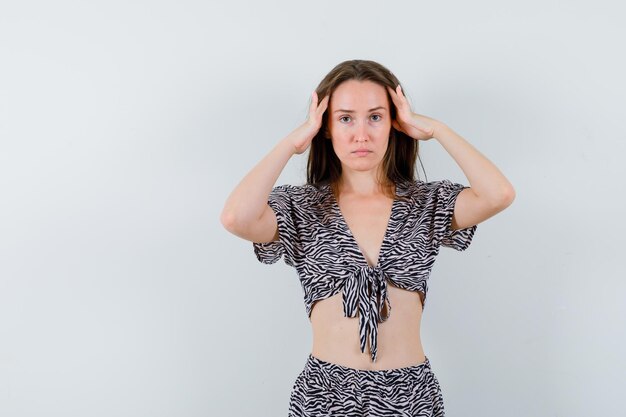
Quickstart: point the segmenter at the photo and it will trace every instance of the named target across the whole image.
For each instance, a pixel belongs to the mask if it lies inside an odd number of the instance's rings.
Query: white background
[[[282,263],[263,265],[256,260],[251,243],[229,234],[218,219],[229,192],[272,147],[305,119],[311,92],[330,69],[345,59],[374,59],[391,69],[402,82],[416,112],[441,120],[458,132],[500,168],[517,190],[516,200],[507,210],[479,225],[472,245],[465,253],[443,248],[432,273],[422,329],[423,345],[442,387],[448,416],[619,416],[624,411],[626,294],[624,255],[625,104],[624,8],[618,1],[422,2],[322,1],[238,2],[126,1],[2,1],[0,14],[0,416],[286,416],[290,390],[311,349],[311,332],[296,271]],[[427,180],[447,179],[469,184],[454,161],[435,140],[420,145]],[[306,154],[293,157],[277,183],[304,184]]]

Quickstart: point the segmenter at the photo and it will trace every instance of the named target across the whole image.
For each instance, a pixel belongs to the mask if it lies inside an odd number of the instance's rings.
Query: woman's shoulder
[[[307,183],[299,185],[285,183],[285,184],[276,185],[272,190],[272,194],[281,194],[289,196],[291,200],[300,203],[313,203],[320,200],[320,198],[327,196],[329,189],[329,184],[316,185]]]
[[[292,193],[307,194],[312,194],[321,192],[329,185],[315,185],[306,183],[306,184],[297,185],[293,184],[284,183],[279,185],[275,185],[273,188],[277,190],[283,191],[287,191]]]
[[[408,187],[413,191],[430,191],[439,189],[439,188],[453,185],[457,185],[457,184],[448,179],[435,180],[431,181],[425,181],[418,179],[414,180],[404,180],[400,182],[404,184]]]
[[[425,181],[419,179],[415,180],[405,180],[398,183],[398,194],[403,194],[417,203],[425,204],[429,204],[437,200],[443,195],[449,194],[449,192],[460,188],[465,187],[461,184],[455,183],[448,179],[444,179],[431,181]]]
[[[434,181],[426,182],[417,178],[412,180],[401,180],[396,183],[398,193],[403,193],[408,196],[415,197],[419,195],[427,194],[432,190],[436,189],[438,185],[438,181]]]

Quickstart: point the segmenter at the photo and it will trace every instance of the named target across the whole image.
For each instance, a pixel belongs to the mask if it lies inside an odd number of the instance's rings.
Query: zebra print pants
[[[321,360],[309,354],[304,369],[297,377],[291,393],[289,407],[289,417],[358,417],[419,416],[440,417],[444,416],[443,398],[439,382],[432,371],[428,357],[423,363],[408,367],[385,370],[363,370],[351,368]]]

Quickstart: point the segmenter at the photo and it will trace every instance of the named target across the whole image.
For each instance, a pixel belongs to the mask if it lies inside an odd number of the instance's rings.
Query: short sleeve
[[[451,230],[452,217],[454,213],[455,203],[459,193],[464,189],[468,187],[458,183],[454,183],[448,180],[436,181],[436,187],[435,191],[436,199],[434,211],[433,228],[433,239],[436,246],[443,246],[452,248],[458,251],[462,251],[468,248],[477,228],[477,224],[463,229]]]
[[[267,264],[272,264],[278,261],[282,256],[286,264],[295,267],[296,249],[299,245],[296,216],[294,209],[294,186],[287,184],[273,187],[268,199],[268,204],[275,213],[277,221],[279,240],[270,242],[263,243],[253,242],[254,251],[258,261]]]

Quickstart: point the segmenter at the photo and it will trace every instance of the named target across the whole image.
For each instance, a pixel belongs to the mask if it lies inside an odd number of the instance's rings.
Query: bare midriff
[[[311,320],[313,332],[313,344],[311,355],[324,361],[356,369],[375,370],[395,369],[422,364],[426,360],[420,337],[420,325],[422,314],[422,304],[419,292],[401,289],[388,282],[388,298],[392,308],[387,320],[378,324],[377,353],[376,362],[372,362],[368,342],[365,352],[361,352],[359,334],[359,317],[344,317],[342,291],[330,297],[316,302],[311,313]]]

